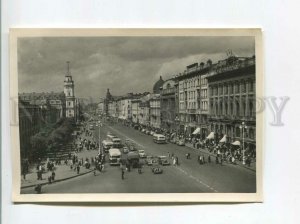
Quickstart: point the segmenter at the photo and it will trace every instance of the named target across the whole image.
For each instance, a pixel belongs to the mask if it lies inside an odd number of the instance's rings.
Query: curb
[[[59,179],[52,182],[51,181],[51,184],[54,183],[55,183],[71,179],[87,174],[92,172],[94,170],[91,170],[87,171],[87,172],[76,175],[70,177],[64,178]],[[37,185],[38,184],[31,184],[33,185],[21,186],[21,190],[22,189],[33,187]],[[46,185],[50,184],[50,183],[46,182],[42,183],[39,184],[42,186]]]
[[[207,154],[211,156],[216,157],[216,155],[205,151],[202,150],[204,149],[199,148],[201,149],[198,149],[188,145],[184,145],[187,147],[195,150],[199,150],[203,153]],[[250,170],[254,172],[256,172],[256,169],[251,168],[243,165],[239,163],[235,164],[246,169]]]

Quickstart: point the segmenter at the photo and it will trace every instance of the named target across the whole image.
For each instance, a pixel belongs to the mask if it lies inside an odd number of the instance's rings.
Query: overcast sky
[[[164,80],[173,77],[174,75],[184,71],[187,65],[197,62],[206,62],[209,58],[214,62],[226,58],[226,51],[230,49],[236,56],[250,56],[254,55],[254,37],[72,37],[49,37],[39,38],[20,38],[18,41],[18,61],[19,83],[19,92],[40,92],[63,91],[63,83],[66,72],[66,61],[70,61],[71,73],[75,82],[75,93],[76,97],[92,97],[95,99],[104,96],[108,87],[113,95],[121,95],[131,92],[135,93],[148,91],[151,92],[154,84],[161,74]]]

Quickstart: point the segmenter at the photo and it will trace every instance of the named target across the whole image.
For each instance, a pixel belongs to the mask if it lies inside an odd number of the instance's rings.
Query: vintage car
[[[138,151],[140,158],[146,158],[146,154],[144,150],[138,150]]]
[[[153,156],[147,156],[146,160],[146,164],[149,166],[152,166],[153,164],[153,159],[154,161]]]
[[[129,150],[128,147],[123,147],[123,153],[126,154],[130,151]]]
[[[167,157],[168,156],[159,156],[158,159],[158,163],[161,165],[165,166],[166,165],[170,165],[170,163]]]
[[[151,169],[154,175],[155,174],[162,174],[163,172],[162,168],[158,166],[153,166]]]

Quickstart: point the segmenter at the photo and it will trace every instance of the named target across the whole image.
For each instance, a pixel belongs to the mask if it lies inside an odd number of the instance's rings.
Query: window
[[[240,92],[240,88],[239,83],[236,83],[235,88],[235,93],[239,93]]]
[[[240,106],[238,102],[236,104],[236,116],[240,116]]]

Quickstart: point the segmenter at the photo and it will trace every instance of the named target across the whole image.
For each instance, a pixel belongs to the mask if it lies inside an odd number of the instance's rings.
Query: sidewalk
[[[80,171],[78,175],[76,170],[75,172],[74,169],[70,170],[70,166],[64,165],[57,165],[55,171],[55,179],[53,183],[58,182],[76,177],[92,172],[92,170],[90,169],[86,169],[83,165],[80,169]],[[47,172],[47,171],[43,173],[42,178],[44,179],[40,180],[37,180],[37,175],[36,171],[35,171],[26,175],[26,179],[25,181],[22,175],[21,178],[21,188],[26,188],[36,186],[37,184],[46,185],[44,184],[49,184],[48,182],[48,178],[51,174],[52,173],[51,171]]]
[[[192,143],[186,143],[185,146],[195,150],[197,150],[201,152],[211,156],[216,157],[216,154],[212,153],[211,153],[206,149],[200,148],[198,149],[193,147]],[[256,171],[256,161],[252,161],[250,166],[244,165],[243,165],[241,161],[237,161],[236,159],[236,164],[244,168],[254,171]]]

